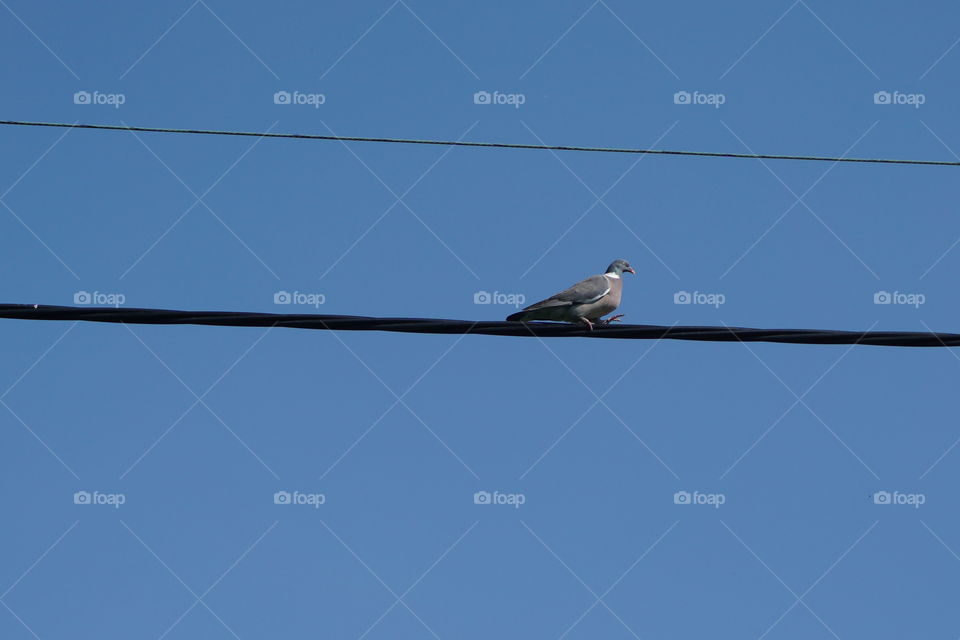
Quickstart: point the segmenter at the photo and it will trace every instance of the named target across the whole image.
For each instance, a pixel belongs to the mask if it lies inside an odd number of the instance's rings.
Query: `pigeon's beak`
[[[636,275],[636,274],[635,270],[631,267],[627,267],[623,270],[626,272],[632,273],[632,274]]]

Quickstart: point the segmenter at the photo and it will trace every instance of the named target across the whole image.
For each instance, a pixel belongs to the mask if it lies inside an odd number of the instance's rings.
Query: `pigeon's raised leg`
[[[598,324],[603,325],[607,325],[614,322],[619,322],[621,318],[626,314],[618,314],[610,317],[610,318],[598,320]]]
[[[583,323],[587,326],[588,330],[592,331],[593,329],[593,323],[588,319],[584,317],[582,317],[578,320]]]

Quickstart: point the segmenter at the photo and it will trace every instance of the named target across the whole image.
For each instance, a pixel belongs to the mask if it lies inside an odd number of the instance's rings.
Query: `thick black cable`
[[[766,342],[800,344],[857,344],[881,346],[922,347],[960,346],[960,334],[925,332],[857,331],[791,329],[762,329],[737,327],[632,325],[618,324],[598,326],[592,331],[578,325],[542,322],[528,323],[497,321],[476,321],[422,318],[403,318],[300,314],[287,314],[96,307],[77,307],[15,304],[0,304],[0,318],[25,320],[78,321],[137,324],[230,326],[237,327],[278,327],[321,330],[352,331],[383,331],[428,334],[468,334],[541,338],[574,337],[617,339],[661,339],[730,342]]]
[[[960,166],[960,161],[870,158],[769,154],[759,154],[631,148],[577,146],[443,140],[327,135],[174,128],[116,125],[0,120],[0,125],[66,128],[121,131],[255,137],[353,142],[365,142],[515,149],[661,155],[753,159],[786,160],[913,165]]]

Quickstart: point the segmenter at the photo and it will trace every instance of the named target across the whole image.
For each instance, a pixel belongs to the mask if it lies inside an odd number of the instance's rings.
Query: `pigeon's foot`
[[[598,324],[603,325],[607,325],[614,322],[620,322],[620,319],[626,314],[617,314],[607,319],[598,321]]]
[[[593,328],[593,323],[588,319],[584,317],[580,317],[580,322],[584,323],[587,326],[588,330],[592,331],[594,327]]]

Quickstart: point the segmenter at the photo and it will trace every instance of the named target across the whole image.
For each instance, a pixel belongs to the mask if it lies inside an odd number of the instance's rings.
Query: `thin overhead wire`
[[[712,341],[719,342],[761,342],[832,345],[845,344],[911,347],[947,347],[960,346],[960,333],[874,331],[851,331],[792,329],[762,329],[741,327],[630,325],[615,324],[598,326],[592,331],[578,325],[541,322],[474,321],[425,318],[406,318],[300,314],[288,314],[97,307],[79,307],[15,304],[0,304],[0,318],[24,320],[68,321],[164,325],[196,325],[238,327],[273,327],[341,331],[381,331],[426,334],[460,334],[547,338],[576,337],[615,339]]]
[[[608,147],[533,144],[472,141],[326,135],[314,134],[262,132],[114,125],[6,120],[0,120],[0,125],[159,133],[210,135],[215,136],[233,136],[349,142],[361,142],[511,149],[612,153],[702,157],[777,160],[814,161],[837,163],[858,163],[914,165],[960,166],[960,161],[854,157],[743,153]]]

